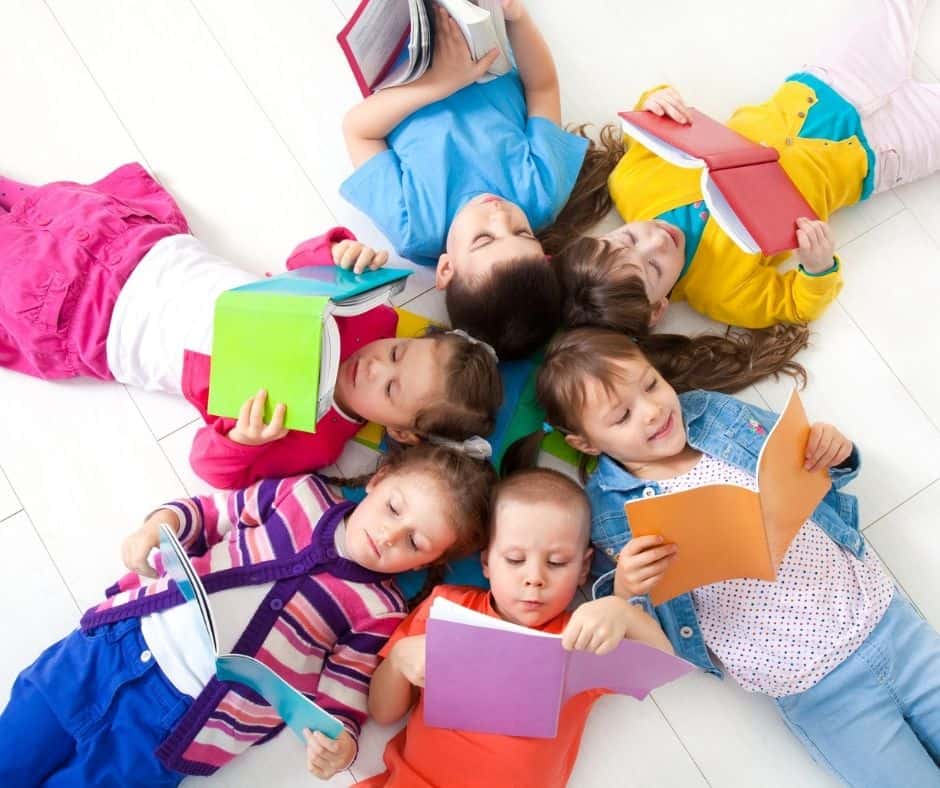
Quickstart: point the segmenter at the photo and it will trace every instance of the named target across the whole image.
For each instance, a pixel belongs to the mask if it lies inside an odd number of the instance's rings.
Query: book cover
[[[683,124],[647,111],[620,112],[624,132],[657,155],[676,166],[702,169],[702,196],[715,220],[732,240],[746,252],[770,255],[797,248],[796,221],[799,217],[818,218],[779,162],[779,152],[772,147],[756,143],[697,110],[691,109],[692,123]]]
[[[627,502],[625,510],[633,536],[662,535],[667,542],[679,545],[677,556],[649,595],[654,606],[706,584],[737,578],[753,578],[772,581],[789,545],[831,486],[828,470],[807,471],[804,467],[805,452],[810,426],[796,390],[791,393],[786,407],[765,441],[758,459],[757,492],[732,484],[714,484]]]
[[[435,598],[427,626],[426,684],[424,698],[424,718],[429,725],[467,731],[551,739],[556,735],[559,715],[565,700],[589,689],[602,689],[643,699],[651,690],[696,669],[690,663],[642,643],[625,639],[613,652],[602,656],[587,652],[564,650],[559,635],[547,634],[472,611],[446,599]]]
[[[244,402],[262,388],[268,391],[264,420],[270,420],[275,405],[281,401],[287,405],[285,427],[315,433],[317,421],[329,407],[339,363],[339,333],[332,316],[359,314],[387,301],[394,292],[401,289],[410,270],[392,268],[355,274],[335,266],[308,266],[225,291],[215,303],[208,409],[210,414],[236,418]]]
[[[511,52],[500,0],[362,0],[337,38],[363,97],[367,97],[375,91],[408,83],[421,77],[430,65],[433,49],[434,25],[434,5],[442,5],[460,27],[475,61],[494,47],[500,49],[500,55],[480,81],[487,81],[512,69]]]
[[[261,695],[302,742],[307,743],[302,730],[320,731],[334,740],[345,730],[342,723],[285,681],[270,668],[253,657],[239,654],[220,654],[215,623],[209,599],[202,582],[170,525],[163,524],[160,528],[160,554],[167,573],[177,585],[192,615],[198,618],[201,623],[199,630],[203,636],[198,643],[187,644],[189,648],[200,649],[209,660],[215,663],[217,677],[221,680],[241,683]]]

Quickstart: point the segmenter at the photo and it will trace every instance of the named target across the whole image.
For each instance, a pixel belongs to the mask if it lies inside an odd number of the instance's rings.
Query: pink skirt
[[[124,165],[97,182],[86,186],[65,181],[35,187],[0,177],[0,366],[46,379],[88,376],[109,380],[113,378],[107,366],[106,341],[114,306],[122,287],[138,263],[155,243],[167,236],[189,232],[188,225],[175,201],[138,163]]]

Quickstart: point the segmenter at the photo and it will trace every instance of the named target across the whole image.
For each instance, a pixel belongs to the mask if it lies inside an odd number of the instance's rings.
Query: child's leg
[[[0,785],[9,786],[41,784],[73,755],[76,742],[61,725],[46,697],[29,676],[33,668],[29,668],[18,677],[13,687],[8,705],[0,716]]]
[[[877,10],[839,28],[830,42],[824,46],[806,69],[825,81],[858,109],[863,118],[883,106],[889,95],[903,82],[910,79],[917,29],[927,0],[878,0]]]
[[[938,699],[926,697],[922,693],[938,695],[936,666],[940,660],[940,639],[927,627],[933,639],[920,629],[918,617],[898,592],[880,623],[857,651],[812,688],[802,693],[778,699],[778,705],[792,731],[802,740],[814,758],[854,788],[940,784],[940,769],[928,749],[931,745],[909,721],[913,713],[908,698],[920,709],[925,720],[935,722]],[[916,639],[924,656],[919,665],[910,665],[907,651]],[[917,675],[925,667],[935,671],[930,677]]]

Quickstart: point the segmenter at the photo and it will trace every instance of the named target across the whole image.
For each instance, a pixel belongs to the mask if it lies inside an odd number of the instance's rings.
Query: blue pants
[[[777,699],[778,706],[792,731],[802,740],[814,758],[853,788],[929,788],[940,785],[940,636],[918,615],[908,601],[897,592],[883,618],[857,651],[808,691]]]
[[[76,631],[43,652],[36,661],[19,675],[12,689],[10,701],[0,717],[0,785],[19,788],[36,785],[60,788],[79,786],[111,787],[177,786],[185,775],[168,771],[153,753],[193,701],[174,688],[156,664],[145,644],[137,619],[131,619],[98,628],[87,634]]]

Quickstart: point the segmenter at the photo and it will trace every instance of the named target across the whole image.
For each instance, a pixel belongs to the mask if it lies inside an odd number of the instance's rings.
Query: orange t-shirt
[[[356,784],[355,788],[459,788],[474,786],[493,788],[549,788],[556,786],[563,788],[574,766],[584,726],[594,701],[604,694],[605,690],[591,690],[575,696],[565,703],[561,711],[557,736],[553,739],[534,738],[458,731],[427,726],[424,720],[422,693],[405,728],[389,741],[384,754],[387,771]],[[425,634],[432,599],[440,596],[487,615],[500,617],[492,606],[489,592],[478,588],[445,585],[436,587],[431,595],[400,624],[379,655],[384,658],[402,637]],[[570,617],[567,611],[539,627],[539,631],[560,634]]]

